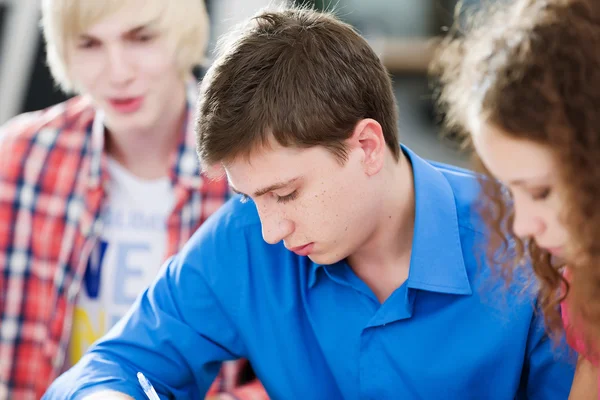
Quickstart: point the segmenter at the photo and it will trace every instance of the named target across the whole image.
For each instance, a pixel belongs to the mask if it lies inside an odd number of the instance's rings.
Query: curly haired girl
[[[580,353],[580,359],[571,398],[598,398],[598,372],[595,367],[600,343],[600,194],[600,0],[516,0],[508,5],[504,2],[479,16],[465,34],[449,36],[442,44],[431,69],[440,81],[439,99],[445,114],[447,126],[455,132],[463,132],[479,169],[493,179],[482,179],[483,188],[482,212],[493,233],[487,257],[502,261],[500,273],[508,280],[522,275],[523,265],[531,265],[539,288],[539,303],[551,333],[556,335],[566,328],[569,343]]]

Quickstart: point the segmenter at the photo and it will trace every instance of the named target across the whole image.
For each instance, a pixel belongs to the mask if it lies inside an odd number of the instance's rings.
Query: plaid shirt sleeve
[[[41,293],[53,293],[52,270],[47,268],[45,262],[54,255],[55,248],[51,248],[55,241],[34,234],[35,230],[47,226],[43,223],[45,216],[38,213],[34,205],[49,200],[40,194],[41,190],[36,180],[50,151],[46,139],[53,135],[38,134],[37,127],[30,122],[36,119],[38,114],[30,114],[16,118],[0,129],[0,398],[23,399],[33,399],[41,393],[35,379],[44,383],[51,374],[52,365],[49,361],[43,338],[52,330],[48,323],[53,312],[52,303]]]
[[[229,393],[237,400],[268,400],[269,397],[266,391],[258,379],[255,380],[247,384],[238,387]]]
[[[226,361],[222,367],[219,374],[212,385],[207,394],[207,399],[211,399],[221,394],[227,394],[235,400],[268,400],[269,396],[259,380],[255,378],[247,382],[242,382],[242,376],[247,374],[251,367],[247,360]]]

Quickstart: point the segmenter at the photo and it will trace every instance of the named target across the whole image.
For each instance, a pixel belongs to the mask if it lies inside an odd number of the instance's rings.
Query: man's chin
[[[118,133],[123,132],[124,135],[128,132],[141,132],[145,131],[149,129],[150,125],[145,119],[141,113],[131,113],[133,114],[121,115],[115,115],[107,116],[105,123],[105,126],[111,131]]]
[[[334,264],[340,261],[341,259],[331,254],[323,253],[312,253],[308,255],[308,257],[313,263],[321,265],[329,265]]]

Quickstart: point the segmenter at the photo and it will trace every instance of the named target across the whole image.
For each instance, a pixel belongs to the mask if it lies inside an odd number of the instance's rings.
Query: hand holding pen
[[[149,400],[160,400],[160,399],[157,393],[152,385],[143,374],[142,372],[138,372],[137,375],[138,380],[144,392]]]

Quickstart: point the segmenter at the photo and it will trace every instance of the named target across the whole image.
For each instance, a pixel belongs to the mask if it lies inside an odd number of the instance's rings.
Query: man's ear
[[[351,148],[360,149],[363,155],[363,166],[366,174],[370,176],[377,174],[382,169],[387,147],[381,125],[376,121],[372,119],[363,119],[356,124],[352,135],[349,139],[351,142]]]

